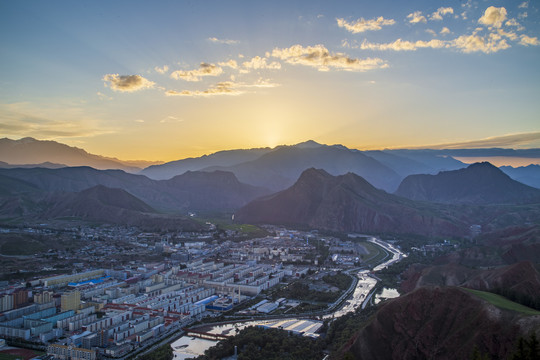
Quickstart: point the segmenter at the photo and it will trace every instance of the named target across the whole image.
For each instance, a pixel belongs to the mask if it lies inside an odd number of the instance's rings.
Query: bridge
[[[186,336],[190,336],[199,338],[217,341],[226,339],[233,336],[229,335],[217,334],[215,334],[187,328],[183,328],[183,332],[184,331]]]

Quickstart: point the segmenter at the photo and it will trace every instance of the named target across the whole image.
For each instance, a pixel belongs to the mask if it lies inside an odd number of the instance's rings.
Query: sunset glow
[[[443,5],[427,1],[403,2],[380,1],[238,2],[53,1],[3,1],[0,5],[0,34],[2,50],[0,101],[0,132],[3,137],[49,139],[80,147],[92,153],[124,159],[159,160],[168,161],[226,149],[260,147],[299,143],[309,139],[328,144],[339,144],[358,149],[404,148],[457,143],[473,147],[479,141],[489,140],[489,147],[540,148],[540,70],[540,15],[537,1],[449,1]]]

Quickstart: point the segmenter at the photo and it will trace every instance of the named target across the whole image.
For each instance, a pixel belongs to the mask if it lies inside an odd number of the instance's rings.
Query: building
[[[51,356],[55,359],[60,359],[83,360],[96,360],[96,352],[92,350],[57,344],[52,344],[47,347],[47,355]]]
[[[53,301],[53,297],[54,293],[51,291],[43,291],[43,292],[36,294],[34,294],[34,303],[40,304],[47,303]]]
[[[78,310],[80,306],[81,301],[81,295],[79,291],[75,290],[61,295],[61,310],[62,312],[70,310]]]

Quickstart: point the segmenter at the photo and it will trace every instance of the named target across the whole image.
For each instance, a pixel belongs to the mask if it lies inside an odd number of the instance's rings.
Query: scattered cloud
[[[526,46],[536,46],[540,45],[540,43],[537,37],[530,37],[526,35],[521,35],[520,38],[520,44]]]
[[[491,33],[485,36],[481,36],[475,33],[470,35],[463,35],[459,37],[452,41],[452,45],[463,52],[467,53],[476,52],[482,52],[487,54],[497,52],[509,48],[510,46],[505,39],[502,38],[502,36],[496,33]]]
[[[441,7],[430,16],[430,20],[443,20],[443,16],[449,14],[453,14],[454,12],[453,8],[449,7]]]
[[[255,83],[251,84],[238,84],[237,87],[244,87],[248,88],[252,87],[257,88],[272,88],[280,86],[280,84],[274,83],[270,81],[272,80],[259,78]]]
[[[159,73],[162,74],[164,74],[168,72],[169,68],[169,66],[167,65],[162,66],[164,67],[157,67],[159,66],[154,67],[154,70]]]
[[[413,24],[422,22],[426,24],[427,20],[425,16],[423,16],[421,11],[416,11],[406,16],[409,20],[409,23],[413,23]]]
[[[219,62],[218,65],[224,67],[229,67],[233,69],[237,69],[238,67],[238,65],[236,61],[231,59],[225,62]]]
[[[525,12],[518,14],[518,18],[523,19],[527,18],[528,16],[528,14],[525,10]]]
[[[109,101],[113,99],[113,98],[102,93],[98,91],[96,94],[99,98],[101,100],[109,100]]]
[[[522,3],[518,6],[518,8],[522,8],[524,9],[528,8],[529,3],[530,2],[526,1]]]
[[[137,119],[135,120],[134,121],[134,122],[138,123],[142,123],[146,122],[142,119]]]
[[[155,83],[139,75],[128,75],[108,74],[103,77],[103,80],[109,83],[109,87],[115,91],[126,92],[133,92],[148,88],[154,87]]]
[[[435,37],[437,34],[434,30],[430,29],[426,29],[425,31]]]
[[[451,32],[448,27],[443,27],[441,31],[440,30],[440,34],[444,35],[448,34],[452,33]]]
[[[161,123],[175,123],[182,122],[183,120],[183,119],[178,118],[174,116],[168,116],[158,121]]]
[[[179,91],[169,90],[165,92],[166,96],[174,96],[197,97],[206,97],[222,95],[236,96],[245,93],[236,88],[236,84],[232,82],[221,82],[208,89],[203,91],[195,90],[187,90]]]
[[[398,51],[414,51],[420,48],[442,48],[446,46],[446,42],[441,40],[434,39],[429,41],[405,41],[401,39],[397,39],[397,40],[391,43],[382,43],[377,44],[375,43],[371,43],[366,40],[365,39],[359,47],[363,50],[378,50],[383,51],[387,50]]]
[[[477,21],[480,23],[489,27],[500,28],[507,16],[507,10],[503,7],[498,8],[493,6],[490,6],[485,10],[484,15]]]
[[[518,31],[522,31],[525,30],[525,26],[524,28],[520,23],[518,23],[516,19],[512,18],[513,19],[509,19],[505,24],[507,26],[511,26],[516,27]]]
[[[240,72],[246,73],[252,70],[267,69],[271,69],[276,70],[281,69],[281,63],[275,61],[270,63],[267,63],[267,58],[263,58],[259,56],[255,56],[250,60],[242,63],[243,68]]]
[[[200,64],[199,69],[194,70],[184,71],[178,70],[171,73],[170,77],[178,80],[181,79],[187,81],[196,82],[201,80],[201,77],[208,76],[218,76],[223,73],[223,69],[220,67],[213,64],[203,63]]]
[[[513,41],[517,39],[518,37],[518,35],[514,32],[509,32],[502,29],[497,29],[497,34],[499,34],[499,35],[507,38]]]
[[[540,144],[540,132],[530,132],[526,133],[512,134],[476,140],[443,144],[432,146],[428,148],[439,149],[475,148],[509,147],[515,147],[531,145],[536,145]]]
[[[478,34],[478,28],[470,35],[464,35],[452,40],[445,40],[433,39],[429,41],[410,41],[399,39],[390,43],[372,43],[365,40],[360,45],[351,45],[346,42],[343,43],[344,46],[365,50],[388,51],[415,51],[422,48],[440,49],[443,48],[454,48],[465,53],[482,52],[487,54],[492,53],[509,48],[510,46],[504,37],[513,40],[517,39],[517,34],[510,32],[506,32],[500,28],[498,32],[490,33],[484,36]],[[529,45],[537,45],[539,41],[535,38],[524,37],[522,34],[521,42],[529,42]]]
[[[26,102],[22,102],[6,104],[0,104],[0,133],[4,136],[10,136],[14,137],[29,136],[44,139],[55,139],[72,138],[91,137],[103,134],[108,134],[114,132],[112,128],[98,119],[95,114],[89,115],[85,109],[78,104],[61,100],[54,99],[42,104],[33,104]]]
[[[364,71],[388,67],[387,63],[383,60],[378,58],[370,58],[362,59],[352,58],[342,53],[330,53],[323,45],[319,45],[304,47],[300,45],[294,45],[288,48],[275,48],[272,52],[272,56],[280,59],[290,64],[314,67],[320,71],[328,71],[332,69],[348,71]]]
[[[239,42],[238,40],[222,39],[220,39],[216,37],[211,37],[207,39],[209,40],[208,41],[215,43],[221,44],[225,44],[229,45],[238,44]]]
[[[367,31],[381,30],[383,26],[395,25],[395,20],[391,19],[385,19],[381,16],[375,19],[367,20],[362,18],[357,20],[353,22],[348,22],[342,18],[337,18],[337,23],[339,27],[344,28],[348,31],[355,34]]]

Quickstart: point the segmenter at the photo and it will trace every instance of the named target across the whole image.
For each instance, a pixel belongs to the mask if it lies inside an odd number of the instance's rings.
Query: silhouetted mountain
[[[507,359],[511,356],[519,336],[527,336],[530,331],[538,331],[540,324],[540,316],[525,315],[496,307],[466,290],[453,288],[422,288],[398,298],[387,301],[377,312],[370,322],[351,340],[352,344],[341,350],[343,355],[349,351],[354,359],[370,360],[383,359],[471,359],[475,348],[482,354],[487,354],[488,358]]]
[[[540,165],[529,165],[524,167],[517,167],[505,166],[499,167],[502,171],[513,179],[527,185],[540,189]]]
[[[455,159],[448,153],[441,150],[423,149],[411,149],[389,150],[387,149],[383,151],[386,154],[394,155],[414,161],[428,167],[430,170],[421,172],[419,173],[435,174],[441,171],[448,171],[460,169],[466,167],[467,165],[460,161]],[[409,172],[409,174],[418,173],[416,169],[416,165],[412,165],[414,169],[410,170],[405,167],[404,171]]]
[[[67,166],[63,164],[59,164],[48,162],[46,162],[38,164],[9,164],[5,162],[1,161],[0,162],[0,168],[49,168],[53,169],[65,167]]]
[[[238,222],[309,226],[315,228],[335,231],[400,233],[433,234],[463,234],[467,229],[463,222],[453,217],[444,208],[429,204],[421,204],[378,190],[360,176],[351,173],[335,177],[323,170],[309,169],[304,172],[293,186],[286,190],[253,201],[237,211],[235,217]]]
[[[207,172],[193,172],[189,171],[181,175],[176,176],[169,180],[161,181],[159,183],[166,193],[170,195],[180,208],[196,210],[231,210],[236,209],[246,204],[250,201],[260,196],[268,194],[269,190],[241,183],[238,180],[233,173],[221,171]]]
[[[522,184],[512,179],[490,163],[485,162],[473,164],[464,169],[442,172],[436,175],[411,175],[403,180],[395,194],[414,200],[437,202],[441,203],[486,204],[507,204],[540,203],[540,190]]]
[[[142,175],[129,174],[120,170],[98,170],[87,167],[72,167],[70,168],[50,169],[38,168],[26,169],[22,168],[12,169],[0,169],[0,176],[25,182],[38,189],[48,192],[79,192],[98,185],[114,188],[122,189],[139,198],[156,209],[169,211],[206,210],[216,211],[231,210],[241,207],[253,199],[270,192],[267,190],[240,183],[232,173],[220,172],[190,172],[169,180],[160,181],[152,180]]]
[[[257,148],[255,149],[244,149],[221,151],[209,155],[205,155],[195,158],[188,158],[157,165],[153,165],[144,169],[139,173],[153,179],[160,180],[170,179],[175,176],[183,174],[188,171],[196,171],[215,166],[230,166],[253,160],[270,151],[270,148]]]
[[[363,177],[376,187],[392,192],[397,186],[401,178],[396,172],[370,157],[357,150],[351,150],[341,146],[330,146],[318,144],[314,140],[292,146],[280,146],[255,160],[228,167],[213,167],[204,170],[223,170],[233,172],[239,180],[245,183],[267,188],[276,191],[282,190],[292,185],[304,170],[313,167],[323,169],[333,175],[340,175],[352,172]]]
[[[38,164],[50,162],[72,166],[89,166],[98,169],[121,169],[130,172],[136,172],[141,170],[141,166],[147,166],[153,163],[146,161],[123,161],[118,159],[105,157],[91,154],[82,149],[70,146],[53,141],[43,141],[28,137],[18,140],[13,140],[6,138],[0,139],[0,160],[9,164]]]
[[[87,219],[116,222],[121,222],[130,216],[134,216],[138,213],[154,213],[154,209],[139,199],[124,190],[115,188],[109,188],[102,185],[98,185],[77,193],[73,193],[62,196],[57,196],[50,208],[46,213],[45,218],[68,217],[79,217]]]

